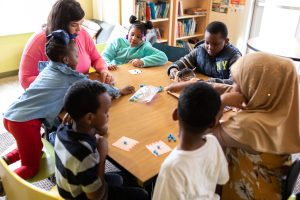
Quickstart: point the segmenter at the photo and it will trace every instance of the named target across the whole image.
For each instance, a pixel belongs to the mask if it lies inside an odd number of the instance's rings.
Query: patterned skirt
[[[291,155],[276,155],[267,153],[255,154],[250,154],[240,149],[232,149],[227,149],[226,154],[229,166],[229,171],[230,179],[228,183],[223,187],[222,196],[222,200],[280,200],[282,191],[283,178],[287,173],[288,169],[292,162]]]

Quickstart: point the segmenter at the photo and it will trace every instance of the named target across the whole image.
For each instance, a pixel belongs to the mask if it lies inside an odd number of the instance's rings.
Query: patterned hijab
[[[231,71],[233,78],[240,87],[242,93],[248,101],[245,109],[238,112],[222,125],[225,132],[235,140],[250,147],[259,152],[278,154],[293,153],[300,152],[299,112],[299,102],[298,79],[295,67],[292,61],[288,59],[279,57],[264,53],[250,53],[241,58],[232,66]]]

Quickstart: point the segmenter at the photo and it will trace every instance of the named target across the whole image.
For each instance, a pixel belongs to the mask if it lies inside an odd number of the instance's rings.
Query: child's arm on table
[[[197,80],[195,79],[193,80],[187,81],[185,82],[173,83],[165,87],[165,90],[171,92],[179,92],[181,91],[188,86],[194,84]]]
[[[165,53],[155,48],[150,45],[145,45],[145,48],[143,49],[144,53],[144,57],[140,58],[140,65],[142,62],[142,65],[136,66],[134,65],[136,64],[132,63],[134,67],[144,67],[159,66],[164,65],[168,60],[168,58]]]
[[[128,62],[130,63],[135,67],[143,67],[144,66],[144,62],[142,60],[138,59],[133,59]]]

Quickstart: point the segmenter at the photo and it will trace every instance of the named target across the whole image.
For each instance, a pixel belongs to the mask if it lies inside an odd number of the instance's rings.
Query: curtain
[[[126,27],[130,26],[129,21],[129,17],[133,14],[134,14],[135,1],[138,1],[136,0],[93,0],[93,18],[98,20],[105,21],[111,24],[119,24]]]

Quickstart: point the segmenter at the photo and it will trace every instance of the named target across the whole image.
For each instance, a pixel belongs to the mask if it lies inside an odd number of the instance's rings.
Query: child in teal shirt
[[[152,24],[149,20],[145,23],[138,21],[135,16],[131,16],[129,20],[131,24],[128,35],[124,38],[119,38],[114,41],[107,46],[102,55],[107,64],[109,69],[113,70],[117,69],[117,65],[128,63],[132,63],[133,67],[146,67],[164,65],[168,59],[165,53],[153,47],[149,42],[145,41],[145,37],[147,30],[152,28]]]

